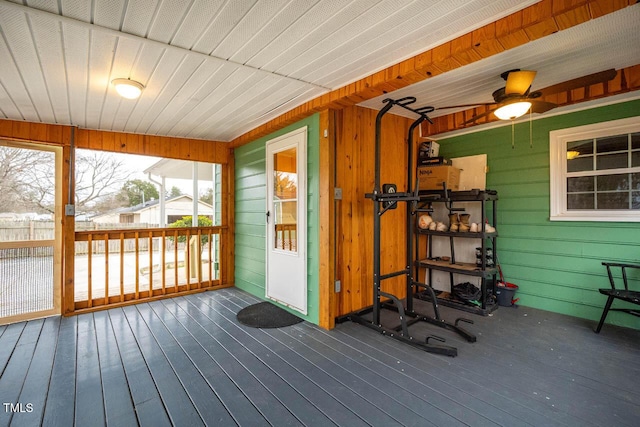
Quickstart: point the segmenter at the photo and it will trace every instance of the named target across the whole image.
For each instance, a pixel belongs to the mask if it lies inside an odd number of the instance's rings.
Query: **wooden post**
[[[162,279],[162,294],[165,295],[166,293],[166,232],[167,231],[163,230],[161,240],[162,238],[161,252],[162,250],[161,260],[162,276],[161,281]]]
[[[120,302],[124,302],[124,243],[124,233],[120,232],[119,236],[120,248]]]
[[[336,314],[335,303],[335,210],[334,204],[335,170],[334,160],[336,139],[335,116],[335,110],[325,110],[320,113],[319,189],[319,325],[324,328],[331,329],[335,326],[335,318]]]
[[[229,154],[227,164],[222,165],[221,191],[222,195],[221,222],[222,228],[220,240],[220,255],[222,258],[220,261],[220,284],[225,285],[229,285],[233,284],[235,280],[234,276],[235,250],[234,240],[235,236],[235,199],[234,194],[235,172],[234,165],[235,163],[233,150]]]
[[[62,312],[65,315],[71,315],[75,310],[75,303],[74,299],[75,289],[74,285],[75,263],[75,217],[72,215],[66,215],[64,209],[63,205],[61,214],[62,220],[63,262]],[[62,155],[63,159],[62,168],[62,180],[60,188],[63,204],[66,204],[69,199],[69,191],[74,195],[74,183],[71,179],[71,185],[68,186],[71,172],[71,148],[68,144],[62,147]]]

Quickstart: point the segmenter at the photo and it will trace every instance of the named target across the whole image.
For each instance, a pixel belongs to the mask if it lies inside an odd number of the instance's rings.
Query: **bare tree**
[[[102,198],[110,198],[119,192],[124,184],[129,180],[131,173],[126,168],[123,160],[109,153],[90,151],[77,151],[76,156],[76,185],[75,189],[76,197],[76,209],[82,212],[93,212],[93,205]]]
[[[0,211],[7,212],[24,212],[36,210],[43,205],[47,205],[46,212],[52,212],[53,200],[45,202],[43,197],[31,191],[28,182],[32,180],[34,176],[41,176],[42,174],[34,172],[46,168],[53,168],[54,162],[54,157],[53,153],[36,150],[0,146]]]
[[[0,209],[7,211],[16,211],[35,210],[53,213],[55,205],[54,195],[55,187],[55,164],[52,153],[33,150],[0,147]],[[104,206],[104,199],[116,201],[115,196],[132,174],[126,168],[123,160],[112,153],[77,150],[75,158],[75,201],[77,213],[93,213],[96,207]]]

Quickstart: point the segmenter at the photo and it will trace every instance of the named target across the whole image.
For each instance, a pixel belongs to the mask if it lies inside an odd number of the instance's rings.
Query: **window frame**
[[[570,142],[640,132],[640,116],[557,130],[551,131],[549,135],[550,149],[550,221],[589,221],[612,222],[640,222],[640,210],[567,210],[567,164],[566,157],[567,143]],[[616,169],[608,169],[609,174],[601,171],[591,171],[597,175],[613,175],[623,173],[640,173],[640,166]]]

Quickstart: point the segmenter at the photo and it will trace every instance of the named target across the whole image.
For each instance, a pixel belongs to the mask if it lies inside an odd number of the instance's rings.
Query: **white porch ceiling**
[[[197,179],[204,181],[213,181],[214,171],[215,164],[183,160],[169,159],[162,159],[147,168],[143,171],[144,173],[166,178],[192,180],[193,178],[193,170],[194,164],[197,164]]]
[[[452,105],[493,102],[492,92],[506,85],[500,74],[506,71],[514,69],[536,70],[537,74],[532,85],[532,90],[540,89],[586,75],[612,68],[618,69],[640,64],[640,32],[637,27],[640,22],[640,5],[635,5],[529,43],[476,62],[468,66],[458,68],[396,91],[391,94],[378,97],[364,102],[358,105],[378,110],[383,107],[383,100],[390,97],[397,99],[408,96],[416,97],[415,107],[430,105],[437,108]],[[417,119],[416,114],[395,106],[391,113]],[[436,110],[428,116],[436,117],[464,109],[454,109]]]
[[[0,0],[0,118],[75,125],[86,128],[228,141],[307,101],[530,5],[536,1],[496,0],[194,0],[187,1],[163,0]],[[117,95],[109,81],[123,77],[139,81],[147,86],[139,100],[124,100]],[[496,74],[493,69],[477,74],[471,65],[459,71],[466,80],[480,86],[482,94],[495,85],[487,76]],[[520,67],[542,68],[523,51],[515,62]],[[448,103],[452,88],[457,88],[456,79],[447,80],[450,93],[436,100]],[[474,89],[464,87],[459,98],[467,102]],[[571,64],[581,63],[580,52],[571,56]],[[541,57],[536,60],[552,63],[557,60]],[[541,72],[537,81],[542,83],[546,73]]]

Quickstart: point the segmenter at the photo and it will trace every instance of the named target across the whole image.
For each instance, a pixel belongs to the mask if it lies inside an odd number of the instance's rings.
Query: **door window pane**
[[[297,224],[297,201],[289,201],[285,202],[274,202],[275,218],[275,231],[274,248],[289,251],[296,252],[297,250],[296,238]]]
[[[296,236],[297,224],[297,209],[298,205],[297,198],[298,191],[297,184],[297,150],[295,147],[273,154],[274,174],[274,198],[273,202],[274,234],[274,248],[286,251],[297,252]]]

